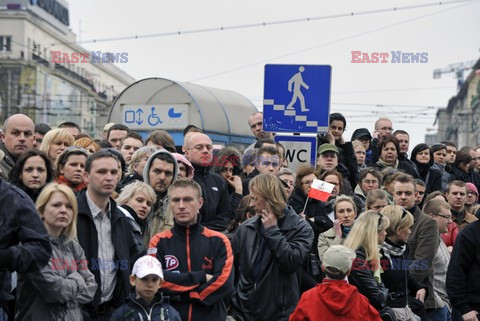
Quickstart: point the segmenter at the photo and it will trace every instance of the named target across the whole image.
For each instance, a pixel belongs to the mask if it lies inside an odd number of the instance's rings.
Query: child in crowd
[[[163,278],[163,273],[160,262],[154,257],[147,255],[138,259],[135,263],[132,270],[132,275],[130,275],[130,282],[134,289],[131,293],[125,304],[118,308],[113,314],[111,320],[114,321],[139,321],[144,320],[161,321],[165,320],[174,321],[181,321],[180,314],[167,302],[168,297],[163,297],[159,290],[164,281]]]
[[[309,320],[313,321],[344,320],[381,321],[378,311],[371,305],[366,297],[359,293],[356,287],[349,284],[344,278],[350,274],[353,259],[357,256],[352,250],[342,245],[333,245],[325,252],[322,265],[322,270],[326,275],[322,282],[314,288],[307,291],[303,294],[294,312],[290,317],[289,321],[300,321]]]

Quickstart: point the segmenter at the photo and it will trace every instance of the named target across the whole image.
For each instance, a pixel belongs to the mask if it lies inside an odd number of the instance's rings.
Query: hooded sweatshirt
[[[165,230],[168,230],[173,227],[173,216],[171,212],[168,208],[168,200],[166,192],[162,193],[157,193],[157,200],[152,208],[152,212],[147,219],[147,223],[144,235],[144,243],[148,244],[151,238],[156,234]],[[178,173],[178,164],[176,158],[171,153],[164,149],[161,149],[152,154],[145,165],[143,175],[144,182],[150,185],[149,172],[153,162],[157,158],[161,155],[171,159],[174,167],[172,183],[177,179]]]
[[[305,320],[318,321],[328,320],[347,321],[347,320],[378,321],[382,320],[377,310],[371,305],[366,297],[359,293],[356,287],[347,283],[345,280],[340,280],[324,279],[322,283],[318,284],[316,287],[305,292],[302,296],[295,310],[290,317],[289,321],[301,321]]]

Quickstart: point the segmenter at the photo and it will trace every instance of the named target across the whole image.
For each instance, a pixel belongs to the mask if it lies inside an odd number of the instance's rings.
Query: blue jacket
[[[25,273],[37,271],[47,264],[51,257],[52,249],[47,232],[37,212],[31,199],[23,191],[0,178],[0,302],[4,302],[14,298],[10,295],[11,287],[10,282],[11,276],[10,271],[17,271],[21,273]]]
[[[150,305],[148,305],[142,298],[138,299],[135,299],[135,294],[132,290],[125,304],[120,307],[112,313],[111,321],[142,321],[146,320],[157,321],[181,321],[180,315],[168,302],[168,297],[163,297],[159,291]]]

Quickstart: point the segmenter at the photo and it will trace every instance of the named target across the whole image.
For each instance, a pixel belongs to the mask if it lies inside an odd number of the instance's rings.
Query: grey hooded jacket
[[[60,235],[60,238],[50,237],[52,248],[52,255],[48,264],[38,272],[19,274],[17,292],[17,310],[15,320],[52,320],[83,321],[80,305],[88,303],[93,300],[97,287],[94,276],[88,269],[85,254],[78,241]]]
[[[148,245],[151,238],[156,234],[165,230],[168,230],[173,227],[174,223],[173,216],[168,208],[168,198],[166,192],[159,194],[157,191],[157,200],[152,209],[152,213],[148,216],[146,229],[144,235],[144,244]],[[160,156],[166,157],[171,159],[174,167],[172,183],[177,179],[178,173],[178,164],[176,158],[171,153],[164,149],[161,149],[152,154],[145,165],[143,173],[144,182],[151,185],[149,174],[153,161]]]

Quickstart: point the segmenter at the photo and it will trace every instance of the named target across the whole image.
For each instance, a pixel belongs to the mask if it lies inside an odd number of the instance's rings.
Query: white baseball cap
[[[132,275],[136,276],[140,278],[143,278],[148,275],[153,274],[158,276],[162,279],[164,278],[162,269],[161,264],[158,259],[154,257],[149,255],[145,255],[137,260],[134,265],[132,271]]]
[[[325,253],[323,259],[323,266],[326,268],[332,267],[344,273],[351,269],[352,263],[356,256],[355,252],[349,248],[342,245],[334,245],[330,247]]]

